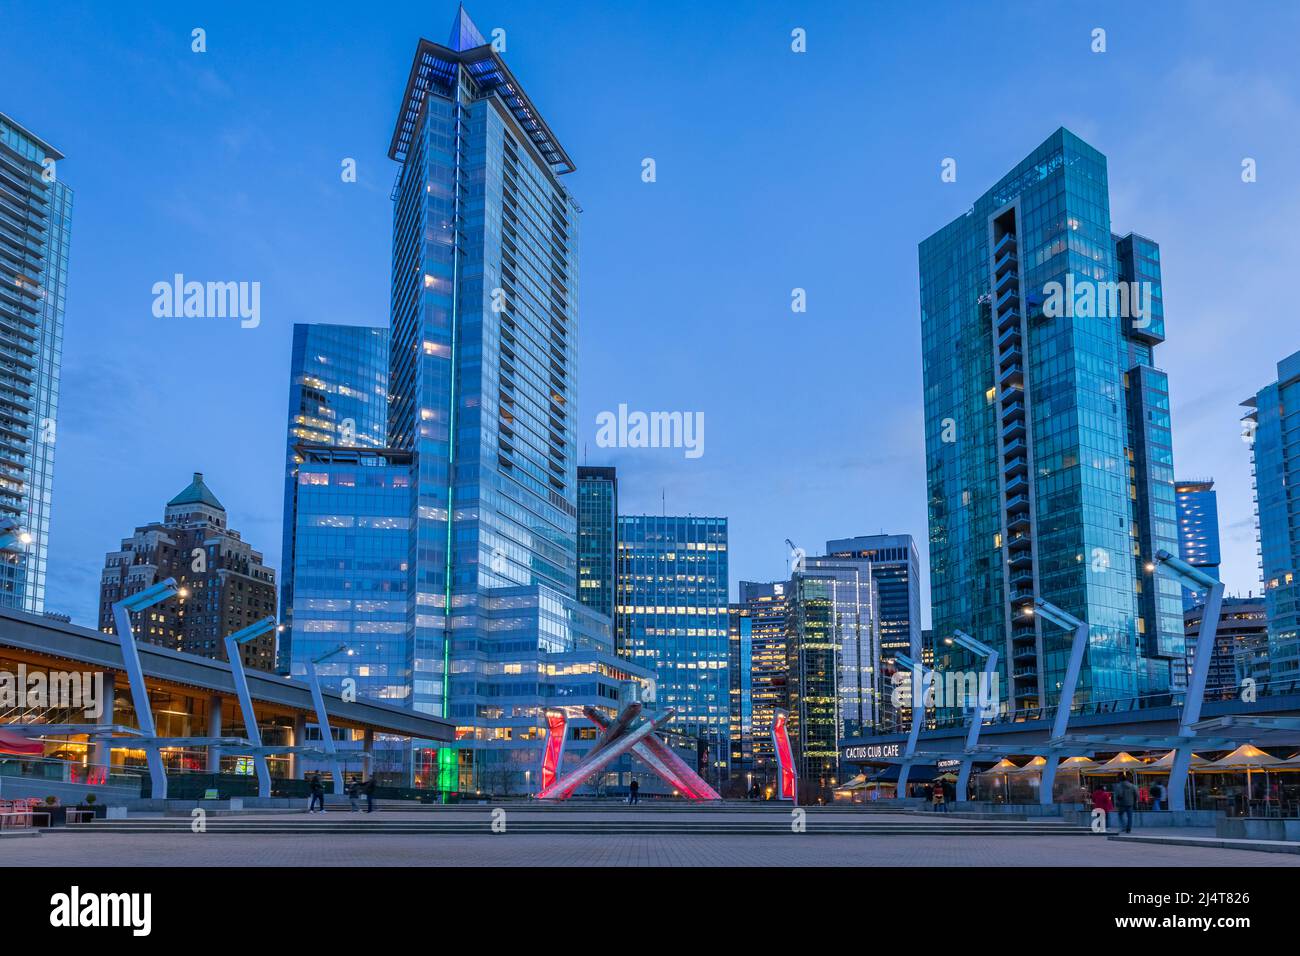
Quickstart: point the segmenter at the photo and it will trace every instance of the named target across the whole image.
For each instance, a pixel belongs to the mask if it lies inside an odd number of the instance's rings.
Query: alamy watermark
[[[186,281],[182,274],[176,273],[171,282],[156,282],[151,289],[154,299],[152,310],[154,316],[160,318],[194,317],[199,318],[240,318],[241,328],[256,328],[260,323],[260,282],[254,281],[206,282]]]
[[[598,446],[604,448],[685,448],[685,457],[689,459],[700,458],[704,452],[704,415],[703,411],[689,412],[656,412],[629,411],[627,404],[619,404],[617,412],[603,411],[596,416],[597,433],[596,440]]]
[[[1066,273],[1065,282],[1050,281],[1043,286],[1043,314],[1048,317],[1112,317],[1132,320],[1132,328],[1143,329],[1150,325],[1153,293],[1151,281],[1099,281]]]
[[[104,714],[104,675],[102,671],[92,672],[29,670],[25,664],[19,664],[16,671],[0,670],[0,710],[29,708],[34,709],[79,709],[88,720],[97,720]]]
[[[899,670],[892,676],[891,702],[895,708],[910,707],[913,700],[920,697],[927,708],[952,708],[969,709],[978,708],[984,717],[995,717],[999,710],[999,674],[970,671],[926,671],[923,676],[916,671],[910,672]]]

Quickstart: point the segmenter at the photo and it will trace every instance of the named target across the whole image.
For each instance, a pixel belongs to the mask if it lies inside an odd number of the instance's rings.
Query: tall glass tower
[[[394,188],[388,446],[414,455],[406,619],[412,644],[413,708],[454,719],[458,744],[439,751],[440,785],[447,789],[501,781],[522,788],[540,753],[547,706],[569,705],[579,718],[583,702],[611,707],[620,680],[635,672],[614,657],[610,620],[577,602],[577,503],[575,379],[578,310],[578,205],[559,178],[575,167],[522,86],[461,8],[446,45],[419,41],[388,153],[400,166]]]
[[[1157,549],[1177,550],[1167,378],[1154,364],[1153,349],[1165,337],[1158,246],[1144,237],[1111,233],[1106,157],[1069,131],[1060,128],[958,217],[919,245],[933,620],[937,640],[959,629],[1002,651],[1004,708],[1055,707],[1067,662],[1069,635],[1028,610],[1041,598],[1090,623],[1091,637],[1075,702],[1158,695],[1185,683],[1181,598],[1176,584],[1147,570]]]
[[[1300,513],[1300,351],[1277,363],[1278,378],[1242,404],[1249,409],[1245,417],[1247,435],[1252,438],[1252,467],[1255,490],[1260,560],[1268,617],[1268,640],[1272,680],[1293,680],[1300,676],[1300,526],[1295,516]]]
[[[18,543],[0,553],[0,604],[38,614],[44,610],[46,573],[72,203],[72,190],[59,179],[58,164],[64,157],[58,150],[9,117],[0,112],[0,520],[8,520]]]
[[[611,618],[614,614],[617,567],[616,554],[618,501],[616,470],[611,467],[578,466],[578,598],[585,605]]]
[[[388,329],[373,327],[297,323],[293,329],[288,407],[281,588],[281,626],[278,668],[290,674],[294,659],[295,562],[317,560],[307,555],[296,556],[297,508],[299,469],[311,449],[335,448],[382,449],[387,436]],[[404,519],[409,506],[402,509]]]

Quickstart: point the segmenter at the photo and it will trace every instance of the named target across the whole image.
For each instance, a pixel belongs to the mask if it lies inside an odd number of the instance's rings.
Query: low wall
[[[1216,826],[1216,822],[1222,818],[1222,811],[1214,810],[1153,811],[1147,810],[1134,810],[1133,815],[1133,826],[1141,828],[1176,827],[1185,827],[1208,828]],[[1063,815],[1066,820],[1081,826],[1088,826],[1091,822],[1091,811],[1084,809],[1069,809]],[[1108,827],[1116,827],[1120,826],[1118,812],[1112,811],[1107,816]]]
[[[1216,836],[1225,838],[1263,840],[1291,842],[1300,842],[1300,818],[1277,818],[1221,817],[1215,824]]]
[[[69,783],[38,778],[0,776],[0,797],[7,800],[37,798],[43,802],[47,796],[53,795],[64,805],[80,805],[90,793],[95,795],[98,802],[107,805],[119,805],[138,796],[134,787],[118,787],[102,785],[89,785]]]

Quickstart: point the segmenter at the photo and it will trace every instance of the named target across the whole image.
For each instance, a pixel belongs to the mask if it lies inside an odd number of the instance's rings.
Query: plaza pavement
[[[95,826],[46,832],[36,839],[7,840],[0,852],[0,866],[278,866],[309,867],[438,866],[854,866],[1269,867],[1300,866],[1300,856],[1208,847],[1127,843],[1092,834],[1045,832],[1041,825],[1025,836],[1004,821],[949,821],[926,814],[867,814],[809,811],[806,833],[789,832],[789,810],[706,810],[689,813],[692,832],[596,832],[602,823],[683,819],[683,814],[610,808],[598,810],[507,807],[506,832],[491,832],[491,806],[459,807],[357,814],[342,811],[321,815],[261,813],[209,818],[209,832],[190,833],[188,818],[133,818],[132,823],[151,827],[167,821],[169,832],[112,831]],[[470,820],[482,832],[382,832],[396,823]],[[528,818],[587,824],[564,832],[510,832],[510,825]],[[772,823],[772,832],[727,835],[718,824],[760,818]],[[299,833],[240,832],[289,821],[304,824]],[[326,823],[361,824],[374,832],[327,832]],[[861,824],[871,832],[829,832],[831,822]],[[227,833],[216,825],[231,824]]]

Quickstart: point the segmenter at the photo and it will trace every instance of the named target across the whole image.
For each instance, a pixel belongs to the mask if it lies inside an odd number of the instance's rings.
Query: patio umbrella
[[[35,740],[7,732],[0,727],[0,753],[33,756],[42,756],[44,752],[44,744],[39,740]]]
[[[1142,761],[1126,752],[1121,752],[1091,772],[1097,774],[1108,774],[1112,773],[1122,775],[1129,772],[1133,772],[1146,765]]]
[[[1002,777],[1004,792],[1009,803],[1009,776],[1019,771],[1020,768],[1007,758],[1002,758],[999,762],[981,773],[981,776],[986,775],[992,775],[995,780],[998,776]]]
[[[1152,774],[1167,773],[1171,771],[1176,754],[1176,750],[1171,750],[1158,760],[1135,769],[1138,774]],[[1191,759],[1190,766],[1191,770],[1202,769],[1211,766],[1212,762],[1193,753]]]
[[[1246,798],[1248,809],[1252,791],[1252,772],[1258,768],[1266,772],[1271,768],[1284,763],[1280,758],[1276,758],[1248,743],[1239,747],[1231,753],[1209,765],[1209,770],[1230,772],[1244,770],[1246,774]],[[1265,802],[1270,799],[1267,787],[1267,775],[1266,778]]]

